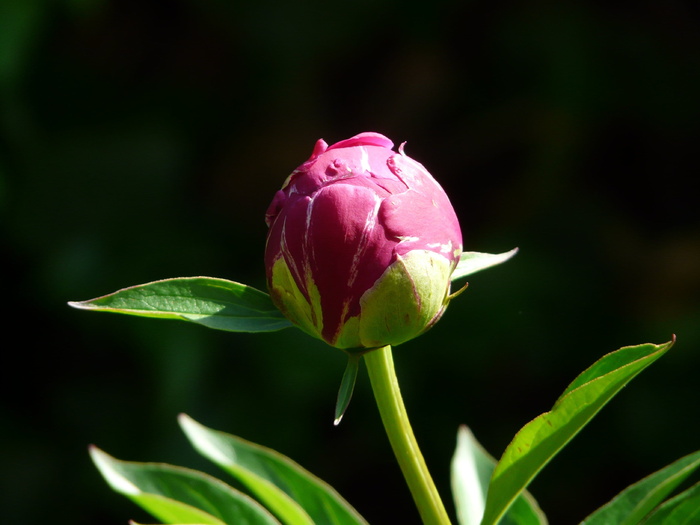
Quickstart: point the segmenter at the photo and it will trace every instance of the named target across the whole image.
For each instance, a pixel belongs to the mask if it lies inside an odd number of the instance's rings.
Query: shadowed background
[[[520,253],[506,265],[476,275],[432,332],[395,350],[399,377],[417,437],[451,513],[448,470],[458,425],[467,423],[488,450],[497,457],[521,425],[545,411],[578,373],[604,354],[624,345],[678,339],[677,347],[624,390],[539,476],[530,488],[553,524],[577,522],[628,484],[699,447],[700,285],[700,214],[690,173],[696,173],[700,107],[698,7],[692,2],[501,2],[286,2],[46,0],[0,1],[0,252],[5,270],[5,295],[0,496],[6,523],[123,524],[129,519],[155,521],[104,483],[86,455],[89,442],[122,459],[176,463],[224,476],[194,453],[175,424],[182,411],[204,424],[279,450],[335,486],[371,523],[417,523],[417,515],[383,433],[364,371],[346,417],[338,428],[332,426],[334,402],[344,364],[343,354],[294,330],[259,335],[227,334],[188,324],[73,311],[65,304],[160,278],[208,274],[264,287],[265,208],[286,176],[307,157],[319,137],[331,143],[367,130],[383,132],[429,169],[450,194],[461,221],[467,251],[501,252],[519,245]]]

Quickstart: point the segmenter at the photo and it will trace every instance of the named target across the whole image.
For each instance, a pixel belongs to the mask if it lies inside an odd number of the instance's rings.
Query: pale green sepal
[[[285,316],[305,332],[314,337],[321,338],[322,326],[322,316],[320,308],[320,300],[318,293],[313,284],[309,283],[312,288],[313,295],[318,299],[311,304],[298,287],[284,258],[280,257],[273,263],[270,290],[272,300]]]
[[[358,350],[363,352],[367,349],[362,348],[362,342],[360,338],[360,315],[347,318],[341,330],[336,339],[334,346],[338,348],[351,352]]]
[[[451,276],[451,280],[453,281],[506,262],[518,252],[519,248],[515,248],[510,251],[498,254],[492,254],[476,252],[462,252],[460,259],[456,267]]]
[[[451,264],[445,257],[427,250],[414,250],[396,260],[384,273],[371,289],[364,293],[360,300],[361,309],[360,320],[360,338],[363,346],[367,348],[389,345],[397,345],[418,336],[435,323],[445,308],[449,291]]]

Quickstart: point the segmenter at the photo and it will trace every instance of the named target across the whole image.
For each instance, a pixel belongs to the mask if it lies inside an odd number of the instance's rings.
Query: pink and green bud
[[[462,251],[461,231],[455,212],[445,192],[422,165],[405,155],[402,146],[394,153],[392,141],[381,134],[367,132],[329,146],[322,139],[317,142],[311,157],[289,176],[267,210],[266,221],[269,228],[265,257],[268,286],[273,301],[288,318],[303,330],[335,347],[350,350],[400,344],[421,334],[438,320],[449,302],[450,278]]]

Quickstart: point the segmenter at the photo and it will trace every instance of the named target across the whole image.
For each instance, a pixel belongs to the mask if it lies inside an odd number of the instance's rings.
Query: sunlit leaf
[[[189,523],[185,524],[182,523],[178,524],[169,524],[172,525],[205,525],[207,524],[199,523]],[[128,521],[129,525],[145,525],[147,524],[142,524],[132,520]],[[160,524],[156,524],[154,525],[158,525]]]
[[[301,522],[305,515],[313,524],[330,523],[337,525],[353,525],[366,524],[365,520],[331,487],[290,459],[275,451],[247,441],[235,436],[207,428],[182,413],[179,419],[181,426],[194,447],[203,455],[231,474],[251,492],[257,500],[264,504],[284,522],[286,516],[293,516]]]
[[[667,497],[671,492],[700,466],[700,450],[682,458],[625,489],[612,500],[585,519],[581,525],[605,525],[613,523],[617,525],[636,525]]]
[[[700,522],[700,483],[697,483],[690,488],[660,505],[643,523],[645,525],[695,525]]]
[[[556,402],[552,410],[541,415],[523,427],[508,446],[494,471],[490,484],[483,521],[483,525],[494,525],[502,517],[517,496],[546,464],[592,419],[599,410],[633,378],[671,348],[675,340],[661,345],[648,344],[623,348],[601,359],[580,375]]]
[[[205,277],[190,277],[167,279],[130,287],[118,291],[98,298],[80,302],[70,302],[69,305],[79,309],[127,314],[144,317],[183,320],[189,321],[215,329],[238,332],[265,332],[283,329],[292,325],[273,304],[268,294],[249,286],[224,279]]]
[[[112,489],[126,496],[156,518],[166,523],[172,524],[235,525],[242,523],[253,525],[273,525],[279,523],[265,508],[251,498],[217,479],[200,472],[164,464],[127,462],[116,459],[95,447],[91,447],[90,452],[93,461]]]
[[[458,431],[457,444],[451,464],[451,485],[459,525],[479,525],[482,520],[488,487],[491,476],[497,461],[483,448],[466,426],[461,426]],[[547,525],[547,520],[534,499],[527,491],[523,491],[516,499],[501,522],[501,525]]]

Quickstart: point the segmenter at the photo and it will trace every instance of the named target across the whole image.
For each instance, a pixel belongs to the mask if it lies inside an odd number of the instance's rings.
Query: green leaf
[[[228,472],[248,488],[253,495],[285,523],[331,523],[335,525],[351,525],[366,524],[365,520],[331,487],[288,458],[275,451],[247,441],[235,436],[207,428],[182,413],[179,418],[180,425],[195,448],[203,455]]]
[[[480,525],[483,516],[484,507],[490,479],[497,461],[483,448],[466,426],[460,426],[457,438],[457,446],[451,462],[451,486],[457,512],[458,524],[463,525]],[[547,520],[534,499],[528,492],[524,491],[516,499],[501,522],[501,525],[547,525]]]
[[[279,523],[267,510],[254,500],[219,480],[200,472],[164,464],[127,462],[118,460],[95,447],[90,447],[90,454],[94,463],[113,490],[126,496],[158,519],[166,523],[176,524],[235,525],[243,523],[254,525],[270,525]]]
[[[682,482],[700,466],[700,450],[680,459],[625,489],[612,500],[593,513],[583,521],[580,525],[606,525],[612,523],[619,525],[636,525],[658,505]]]
[[[459,263],[453,272],[451,276],[452,281],[462,278],[482,270],[504,263],[514,256],[518,252],[518,248],[515,248],[510,251],[498,254],[492,254],[476,252],[462,252]]]
[[[199,523],[189,523],[185,524],[169,524],[172,525],[205,525],[207,524]],[[137,522],[133,520],[129,520],[129,525],[146,525]]]
[[[662,504],[644,521],[644,525],[692,525],[700,522],[700,483],[697,483],[680,494]]]
[[[539,416],[521,429],[507,448],[495,469],[491,480],[482,525],[492,525],[498,523],[516,497],[545,465],[590,421],[601,408],[633,378],[671,348],[676,337],[671,341],[661,345],[648,344],[623,348],[601,359],[580,375],[556,402],[552,410]]]
[[[197,523],[190,523],[186,524],[170,524],[173,525],[205,525],[207,524]],[[141,524],[135,521],[131,520],[129,521],[129,525],[144,525],[146,524]]]
[[[361,355],[355,354],[348,354],[348,362],[342,378],[337,398],[335,413],[334,425],[339,425],[352,397],[359,367]]]
[[[120,313],[145,317],[184,320],[221,330],[239,332],[263,332],[280,330],[292,325],[273,304],[268,294],[246,285],[222,279],[206,277],[188,277],[162,280],[123,289],[113,293],[87,301],[67,303],[73,307],[86,310]]]

